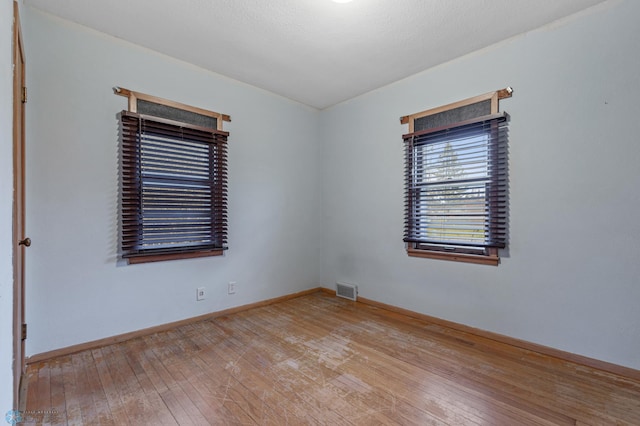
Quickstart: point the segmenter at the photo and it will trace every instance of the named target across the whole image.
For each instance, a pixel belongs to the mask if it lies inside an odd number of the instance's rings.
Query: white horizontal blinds
[[[406,188],[405,225],[405,242],[424,244],[426,248],[438,250],[458,250],[465,252],[473,248],[506,247],[507,206],[507,115],[503,113],[484,116],[435,128],[419,131],[405,136],[405,184]]]
[[[226,191],[227,187],[227,163],[226,132],[123,111],[121,115],[122,131],[122,244],[123,257],[178,253],[197,251],[226,249],[227,219]]]

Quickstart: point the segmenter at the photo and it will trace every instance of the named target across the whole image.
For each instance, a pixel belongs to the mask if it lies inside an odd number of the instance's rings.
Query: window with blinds
[[[403,136],[405,147],[405,228],[404,237],[410,255],[491,264],[498,264],[498,249],[506,247],[508,218],[508,115],[504,113],[491,113],[498,108],[492,105],[490,98],[438,110],[432,114],[422,114],[418,117],[413,117],[412,132]]]
[[[135,263],[182,258],[221,255],[227,248],[227,139],[228,133],[214,128],[201,126],[203,117],[185,118],[197,124],[170,119],[172,110],[161,107],[163,118],[124,110],[119,115],[121,128],[121,256],[130,263]],[[182,119],[190,114],[180,113]],[[205,117],[214,126],[216,122]],[[153,106],[152,111],[160,109]]]

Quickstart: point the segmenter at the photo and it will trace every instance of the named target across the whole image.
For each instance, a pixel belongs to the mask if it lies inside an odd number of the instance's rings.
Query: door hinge
[[[22,335],[21,339],[24,340],[28,339],[27,338],[27,324],[25,323],[23,324],[22,325]]]
[[[27,88],[23,86],[22,89],[22,103],[26,103],[27,101]]]

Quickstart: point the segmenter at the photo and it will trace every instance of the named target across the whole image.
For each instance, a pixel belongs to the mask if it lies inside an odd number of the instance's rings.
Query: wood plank
[[[209,365],[219,365],[229,370],[230,374],[247,389],[252,391],[259,400],[252,413],[254,418],[259,418],[261,423],[271,424],[281,419],[294,420],[308,424],[320,424],[311,415],[310,411],[304,410],[302,406],[292,403],[297,397],[283,387],[271,377],[265,366],[261,364],[257,368],[245,358],[246,352],[243,348],[237,348],[231,345],[225,345],[215,342],[217,332],[211,333],[209,328],[199,337],[204,340],[212,339],[210,347],[200,353],[200,359]],[[191,327],[194,333],[199,333],[198,324]],[[205,328],[214,327],[210,324],[204,323]]]
[[[414,348],[418,352],[412,355],[418,360],[428,354],[422,352],[428,351],[431,359],[440,359],[441,363],[432,365],[432,369],[442,375],[462,374],[468,386],[472,386],[473,380],[478,380],[478,385],[485,393],[490,391],[490,387],[486,387],[488,382],[492,386],[497,386],[503,389],[511,389],[502,398],[510,397],[514,395],[522,394],[520,403],[527,404],[531,398],[530,391],[519,392],[518,383],[526,383],[541,393],[546,385],[541,369],[530,371],[529,375],[525,374],[521,377],[514,375],[514,372],[525,371],[527,367],[523,367],[524,351],[520,354],[518,361],[510,365],[506,358],[498,359],[499,353],[489,351],[485,348],[480,350],[472,345],[464,352],[465,358],[457,360],[451,357],[458,352],[452,352],[448,345],[468,345],[465,340],[458,338],[454,340],[439,339],[437,334],[431,334],[429,341],[435,340],[440,344],[427,348]],[[405,335],[400,341],[390,337],[385,347],[392,348],[402,347],[403,341],[411,340],[411,336]],[[491,378],[483,376],[483,369],[495,363],[499,368],[493,367]],[[465,361],[470,365],[465,367],[460,371],[452,371],[449,367],[453,365],[464,365]],[[390,355],[402,358],[404,354],[391,352]],[[504,379],[500,376],[505,370],[510,378]],[[574,403],[570,399],[562,402],[566,405]],[[553,380],[554,374],[550,374],[547,380]],[[420,339],[414,341],[420,344]]]
[[[387,311],[385,314],[396,313],[406,317],[415,318],[439,325],[452,331],[456,330],[473,335],[538,353],[545,359],[561,360],[571,363],[566,365],[578,364],[589,367],[586,371],[597,369],[607,373],[613,373],[624,379],[630,379],[634,382],[640,381],[640,370],[633,369],[586,357],[514,338],[427,315],[364,298],[359,298],[357,303],[363,303]],[[275,304],[320,292],[335,296],[335,290],[319,287],[287,295],[190,318],[145,329],[80,344],[34,355],[27,359],[27,363],[31,364],[78,352],[123,342],[139,337],[177,328],[181,326],[236,313],[264,306]]]
[[[149,386],[149,382],[145,377],[141,377],[142,374],[135,364],[132,369],[132,367],[123,353],[122,345],[113,345],[101,349],[109,366],[109,370],[116,386],[120,389],[120,397],[130,419],[136,424],[173,425],[177,424],[157,393],[153,392],[146,392]]]
[[[102,349],[95,349],[91,351],[104,393],[106,397],[107,403],[110,409],[112,418],[116,424],[131,424],[128,413],[120,396],[120,389],[116,386],[109,370],[108,364],[105,358],[105,352]]]
[[[281,355],[276,353],[270,354],[268,358],[249,350],[247,342],[238,338],[235,333],[231,334],[216,323],[208,322],[192,325],[200,330],[206,338],[212,339],[211,350],[223,360],[224,365],[240,376],[242,381],[249,388],[259,390],[261,399],[265,402],[266,407],[265,416],[273,411],[284,410],[282,418],[293,419],[297,422],[312,423],[330,423],[341,424],[345,421],[335,413],[324,410],[309,403],[301,394],[309,384],[305,379],[300,383],[290,383],[273,370],[271,358],[280,359]],[[227,321],[224,317],[221,321]]]
[[[27,411],[49,410],[60,413],[49,418],[52,424],[169,424],[192,425],[223,424],[313,424],[358,425],[362,424],[479,425],[575,425],[640,424],[640,381],[563,360],[438,323],[369,305],[348,301],[323,292],[319,292],[180,326],[112,345],[29,365]],[[46,424],[34,417],[26,424]]]
[[[397,377],[403,377],[401,386],[406,389],[410,389],[411,394],[420,394],[419,381],[424,380],[438,387],[439,391],[429,405],[439,407],[434,414],[430,407],[422,405],[420,401],[411,401],[413,405],[425,411],[425,415],[435,415],[439,420],[448,424],[478,424],[489,421],[493,424],[499,424],[499,419],[505,417],[494,412],[490,419],[483,418],[482,412],[473,404],[469,404],[469,395],[458,396],[451,387],[447,387],[446,383],[433,375],[426,376],[422,371],[407,364],[377,352],[368,350],[364,351],[355,350],[357,343],[348,338],[331,333],[322,332],[323,325],[319,323],[311,325],[305,323],[304,330],[297,330],[296,336],[304,335],[306,330],[317,329],[316,336],[324,336],[318,341],[311,334],[305,344],[329,359],[330,363],[337,363],[336,367],[361,380],[366,378],[370,379],[367,385],[375,383],[376,376],[369,376],[368,371],[377,370],[382,374],[389,371],[394,373],[384,381],[385,390],[389,388]],[[295,311],[291,312],[298,319],[305,315],[304,311]],[[337,353],[330,353],[328,348],[338,349]],[[407,398],[411,395],[395,394]],[[345,327],[348,323],[343,323],[340,327]],[[351,365],[353,369],[345,369]],[[361,366],[367,366],[364,371]],[[416,376],[418,381],[413,381]]]
[[[490,394],[479,393],[473,386],[468,385],[473,382],[463,381],[466,386],[460,386],[461,379],[451,383],[441,382],[442,377],[446,379],[454,375],[461,375],[465,376],[469,373],[461,370],[458,366],[455,371],[439,371],[437,367],[438,359],[445,365],[453,364],[457,366],[473,360],[464,359],[459,363],[452,363],[449,356],[442,358],[435,352],[420,351],[418,346],[419,340],[414,340],[408,335],[396,332],[392,335],[381,335],[384,329],[374,328],[370,334],[366,328],[368,324],[355,324],[347,322],[349,318],[341,318],[336,315],[331,315],[329,320],[324,318],[316,326],[336,329],[327,322],[336,321],[340,327],[341,332],[339,337],[348,340],[350,344],[358,349],[355,353],[367,353],[369,357],[374,356],[381,358],[386,357],[384,372],[390,371],[396,360],[402,362],[395,366],[394,375],[384,380],[387,386],[396,376],[406,375],[404,385],[424,373],[425,369],[437,376],[428,378],[429,383],[438,382],[441,389],[439,396],[448,395],[448,400],[455,403],[459,400],[467,401],[472,406],[484,407],[491,405],[495,406],[491,411],[496,418],[488,418],[482,416],[484,422],[489,422],[493,424],[502,423],[507,419],[516,416],[518,424],[526,424],[526,419],[517,417],[522,415],[529,416],[535,412],[542,413],[540,409],[532,407],[523,414],[518,412],[529,405],[521,401],[519,409],[514,410],[500,398],[496,398]],[[573,424],[573,420],[557,414],[553,415],[545,412],[541,418],[536,420],[536,424],[542,424],[542,418],[547,417],[553,418],[554,424]],[[386,347],[395,348],[397,352],[387,352]],[[449,422],[460,422],[461,420],[444,418]],[[377,348],[376,352],[366,351],[366,349]],[[303,309],[299,314],[304,315],[308,310]],[[420,383],[414,383],[418,388]],[[414,364],[413,359],[419,361]],[[404,344],[406,340],[410,345]],[[362,349],[357,347],[363,345]]]
[[[77,375],[81,375],[83,378],[86,392],[91,396],[93,410],[90,414],[83,411],[83,418],[89,418],[84,422],[89,424],[112,425],[116,424],[111,413],[105,393],[101,383],[100,378],[93,355],[89,350],[72,356],[76,362],[73,364]]]
[[[186,424],[205,425],[209,423],[185,393],[173,380],[173,379],[162,363],[158,361],[152,349],[145,342],[141,337],[130,342],[128,346],[133,353],[137,354],[140,364],[153,384],[155,389],[159,394],[180,425]]]
[[[41,396],[38,391],[39,371],[42,365],[43,364],[36,364],[33,369],[28,369],[25,375],[24,379],[27,380],[28,386],[27,385],[26,399],[33,401],[40,406],[41,402],[40,403]]]
[[[75,376],[71,356],[66,356],[61,359],[62,378],[64,391],[65,403],[65,409],[68,425],[83,425],[81,407],[82,403],[81,396],[78,391],[75,380]]]
[[[50,399],[51,403],[50,407],[52,412],[51,422],[55,424],[67,424],[66,406],[61,365],[59,358],[46,362],[50,369]],[[47,409],[41,405],[33,405],[30,400],[29,405],[33,409]]]
[[[408,412],[413,408],[407,405],[402,414],[398,414],[396,408],[398,396],[379,389],[375,389],[347,371],[343,371],[337,366],[333,365],[335,360],[344,358],[344,349],[338,344],[338,351],[330,349],[334,345],[315,345],[310,341],[318,338],[322,339],[322,335],[315,335],[307,340],[299,340],[300,336],[297,332],[294,336],[285,334],[279,335],[280,331],[284,329],[290,330],[291,324],[284,328],[279,324],[274,324],[269,322],[270,315],[262,315],[249,325],[249,330],[253,330],[266,337],[268,341],[277,343],[284,359],[275,366],[279,375],[286,374],[287,368],[296,373],[302,374],[314,381],[322,388],[323,394],[319,396],[321,402],[325,398],[336,397],[345,403],[333,408],[347,420],[357,423],[365,422],[370,423],[380,422],[384,424],[404,424],[406,418],[413,418],[420,419],[420,424],[442,424],[434,418],[423,412]],[[292,317],[288,321],[295,322]],[[367,368],[371,367],[367,362]],[[274,348],[269,348],[268,352]]]
[[[488,100],[491,100],[491,109],[492,113],[497,112],[498,108],[497,104],[498,100],[507,96],[499,96],[502,94],[508,93],[506,88],[499,91],[490,92],[469,98],[419,112],[400,117],[401,124],[410,124],[411,127],[415,119],[431,115],[472,104]],[[409,133],[413,133],[413,129],[410,129]]]
[[[144,94],[139,92],[132,91],[128,89],[118,87],[114,87],[114,94],[126,97],[130,99],[140,99],[155,103],[169,106],[175,108],[193,112],[199,114],[216,118],[221,121],[226,121],[230,123],[231,119],[229,115],[223,114],[178,102],[165,99],[156,96]],[[135,112],[135,106],[132,107],[130,102],[129,109],[133,112]],[[220,123],[218,128],[222,130]]]
[[[222,418],[231,419],[235,422],[247,423],[246,415],[233,402],[228,405],[216,387],[207,378],[204,372],[197,369],[193,366],[193,360],[181,350],[182,343],[177,341],[175,333],[169,331],[144,338],[153,342],[154,353],[161,361],[175,381],[179,384],[192,402],[206,419],[215,422]]]
[[[83,354],[75,354],[70,356],[73,369],[75,388],[77,394],[76,398],[79,403],[82,420],[82,424],[88,424],[95,423],[97,416],[97,411],[92,398],[92,385],[89,381],[87,375],[87,371],[84,367]]]
[[[591,371],[595,369],[608,373],[612,373],[626,379],[630,379],[634,382],[640,381],[640,370],[633,369],[561,350],[484,330],[451,321],[446,320],[365,298],[359,297],[357,303],[365,304],[379,308],[385,311],[394,312],[403,316],[420,319],[432,323],[437,324],[449,329],[461,331],[469,334],[507,344],[514,347],[526,349],[544,356],[545,358],[550,359],[566,361],[588,367],[587,371]],[[335,290],[324,288],[319,289],[326,294],[331,295],[335,295]]]
[[[66,347],[33,355],[27,358],[27,364],[33,364],[55,358],[73,354],[78,352],[95,349],[114,344],[125,342],[132,339],[168,330],[172,330],[183,325],[194,323],[221,316],[228,315],[262,306],[265,306],[319,292],[321,288],[314,288],[274,298],[252,303],[181,320],[131,332]]]

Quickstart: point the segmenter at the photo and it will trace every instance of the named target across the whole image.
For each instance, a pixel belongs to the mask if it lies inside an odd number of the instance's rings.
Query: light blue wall
[[[626,366],[640,369],[640,223],[637,216],[640,209],[640,55],[636,54],[640,45],[639,1],[609,2],[560,22],[466,56],[326,110],[322,116],[322,284],[331,287],[337,280],[358,283],[361,296],[434,316]],[[403,158],[401,134],[408,132],[398,117],[509,86],[514,87],[514,97],[501,102],[501,108],[510,113],[510,246],[499,267],[483,266],[407,257],[403,243]]]
[[[29,324],[28,355],[102,338],[317,287],[319,280],[319,214],[318,111],[128,43],[27,8],[24,22],[29,72],[27,77],[29,88],[27,173],[28,231],[33,241],[28,260],[27,317]],[[118,125],[116,114],[127,107],[126,98],[112,94],[115,85],[231,115],[233,122],[224,125],[229,132],[229,249],[225,256],[126,266],[117,263],[118,181]],[[207,300],[196,302],[196,287],[207,287]],[[227,295],[227,282],[237,281],[237,294]]]
[[[320,285],[332,287],[337,280],[358,283],[361,296],[442,318],[631,367],[640,369],[640,314],[635,305],[640,298],[640,223],[635,219],[640,208],[639,125],[640,57],[634,53],[640,43],[640,3],[630,0],[609,2],[563,21],[472,54],[323,111],[319,111],[53,17],[27,9],[25,31],[29,69],[27,227],[33,241],[28,260],[27,318],[30,324],[29,355],[286,294]],[[125,99],[110,93],[115,85],[230,114],[230,248],[225,257],[125,266],[117,265],[117,112],[125,107]],[[401,116],[508,86],[514,86],[515,95],[501,104],[511,115],[511,214],[510,245],[498,268],[407,257],[403,246],[403,172]],[[195,302],[195,287],[207,286],[207,301]],[[238,281],[238,295],[226,296],[227,281]]]

